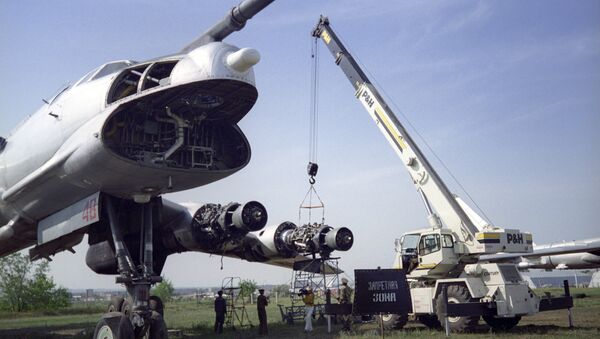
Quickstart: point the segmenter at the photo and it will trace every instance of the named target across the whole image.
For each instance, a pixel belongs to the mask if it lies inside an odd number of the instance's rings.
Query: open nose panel
[[[148,166],[187,169],[220,170],[230,170],[245,166],[250,158],[250,147],[245,137],[236,124],[253,106],[257,97],[257,91],[253,86],[244,82],[224,79],[214,79],[170,88],[143,96],[122,104],[107,121],[103,129],[102,140],[109,149],[120,156]]]

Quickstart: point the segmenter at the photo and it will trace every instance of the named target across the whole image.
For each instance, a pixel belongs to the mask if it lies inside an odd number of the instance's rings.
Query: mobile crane
[[[515,264],[510,263],[504,264],[492,263],[478,260],[482,254],[532,252],[532,234],[514,229],[505,229],[491,225],[449,190],[393,112],[331,28],[326,17],[322,16],[311,34],[323,41],[356,91],[355,96],[362,104],[399,157],[407,170],[426,208],[429,227],[404,234],[396,243],[396,257],[394,268],[405,270],[410,289],[413,316],[430,328],[440,327],[443,300],[441,291],[445,284],[448,303],[460,303],[470,307],[463,315],[448,318],[450,330],[457,332],[469,331],[476,326],[481,316],[494,329],[509,329],[515,326],[523,315],[531,315],[543,310],[568,308],[568,301],[561,306],[548,307],[549,302],[538,297],[528,286],[519,273]],[[408,314],[391,314],[383,318],[386,328],[402,328],[408,320]]]

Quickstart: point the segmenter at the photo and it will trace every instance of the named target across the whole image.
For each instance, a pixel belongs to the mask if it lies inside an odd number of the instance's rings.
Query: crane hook
[[[317,163],[309,162],[307,168],[307,172],[309,176],[309,182],[311,185],[315,184],[316,180],[314,177],[317,175],[318,169],[318,165]]]

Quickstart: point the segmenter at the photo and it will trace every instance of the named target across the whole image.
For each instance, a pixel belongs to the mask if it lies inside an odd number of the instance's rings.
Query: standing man
[[[226,310],[227,306],[226,305],[226,301],[222,296],[223,292],[224,291],[220,290],[216,299],[215,298],[214,307],[216,318],[214,328],[215,333],[220,334],[221,334],[223,330],[223,326],[225,318]]]
[[[342,278],[342,286],[340,287],[340,291],[339,295],[338,300],[340,304],[351,304],[352,293],[352,289],[348,285],[348,278]],[[350,331],[352,322],[352,314],[345,314],[341,316],[343,328],[341,329],[344,331]]]
[[[257,298],[257,307],[259,322],[259,335],[267,335],[268,333],[267,321],[266,306],[268,305],[268,301],[267,297],[264,296],[264,289],[260,288],[262,289],[257,290],[259,291],[259,295]]]
[[[305,332],[309,333],[313,331],[312,322],[312,317],[314,310],[314,295],[311,287],[307,286],[303,294],[303,301],[305,305]]]

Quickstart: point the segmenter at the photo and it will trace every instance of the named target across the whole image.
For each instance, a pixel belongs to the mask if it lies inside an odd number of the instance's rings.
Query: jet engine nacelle
[[[335,228],[321,224],[308,224],[297,226],[291,222],[284,222],[278,225],[270,226],[259,232],[252,232],[246,236],[244,252],[247,260],[254,261],[264,261],[269,259],[282,258],[292,258],[298,255],[320,254],[321,256],[328,257],[330,253],[336,250],[343,251],[347,251],[352,247],[354,238],[351,230],[345,227]]]
[[[248,232],[261,230],[265,226],[268,217],[266,209],[260,202],[252,201],[242,204],[234,202],[224,205],[210,203],[201,205],[182,205],[163,199],[160,213],[161,217],[166,223],[159,226],[155,231],[160,242],[155,244],[154,251],[154,257],[155,265],[162,267],[166,258],[169,254],[180,252],[194,251],[225,254],[230,253],[232,249],[242,248]],[[114,247],[111,239],[103,239],[98,241],[91,242],[86,257],[86,264],[95,272],[101,274],[117,274],[117,264]],[[135,241],[140,238],[139,233],[131,232],[126,235],[126,241]],[[128,204],[124,208],[134,208]]]
[[[232,203],[223,206],[218,204],[204,204],[194,212],[191,221],[187,224],[180,224],[178,228],[173,232],[179,244],[189,250],[195,250],[212,253],[225,251],[225,245],[241,241],[250,231],[259,231],[265,226],[268,217],[267,212],[264,206],[258,202],[252,201],[244,204]]]
[[[332,228],[328,230],[325,234],[325,246],[331,250],[348,251],[352,247],[354,238],[351,230],[345,227],[341,227],[339,228]]]

